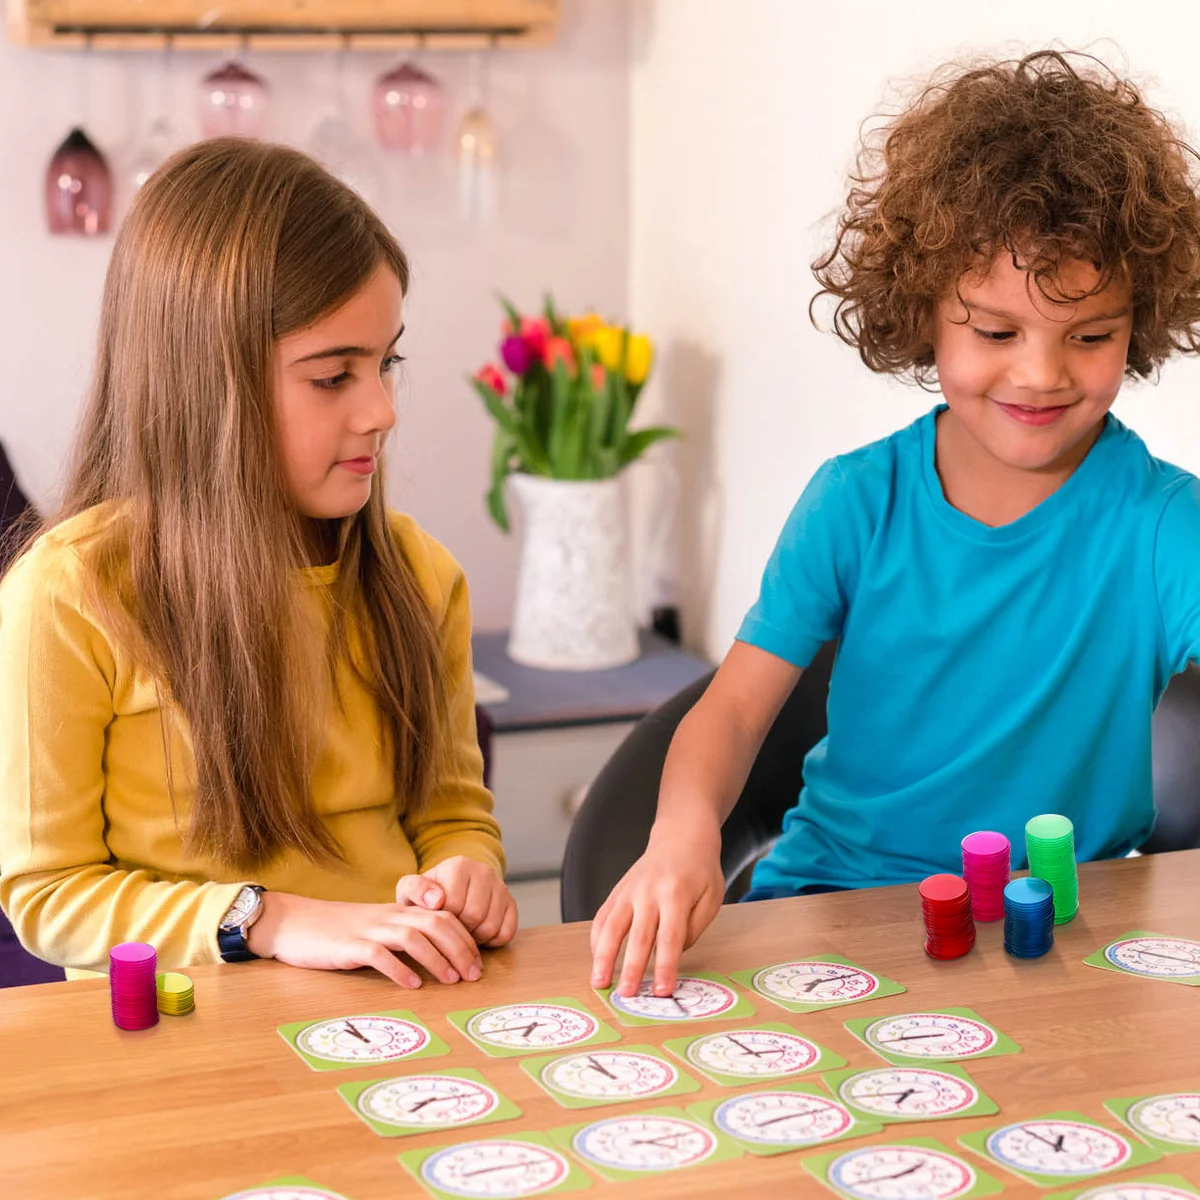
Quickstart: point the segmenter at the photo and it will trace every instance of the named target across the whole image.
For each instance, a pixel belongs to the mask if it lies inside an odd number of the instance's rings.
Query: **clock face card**
[[[852,1137],[858,1137],[880,1132],[883,1126],[857,1118],[848,1108],[815,1085],[784,1083],[766,1089],[743,1092],[725,1099],[701,1101],[688,1106],[687,1113],[713,1126],[753,1155],[772,1155]]]
[[[540,1001],[503,1005],[451,1013],[448,1019],[489,1056],[510,1057],[542,1053],[550,1050],[576,1048],[618,1041],[620,1035],[571,997],[559,997]]]
[[[1144,1175],[1136,1180],[1111,1182],[1085,1188],[1048,1194],[1042,1200],[1195,1200],[1200,1194],[1183,1176],[1172,1174]]]
[[[938,1062],[969,1059],[1020,1052],[1020,1048],[972,1010],[965,1008],[950,1008],[902,1014],[887,1017],[850,1019],[844,1023],[847,1029],[888,1062],[900,1065],[917,1061]]]
[[[1066,1111],[964,1135],[960,1143],[1025,1179],[1044,1187],[1142,1165],[1162,1158],[1158,1151],[1097,1124],[1081,1113]]]
[[[450,1047],[430,1031],[413,1012],[405,1010],[390,1010],[315,1021],[291,1023],[279,1027],[277,1031],[313,1070],[324,1071],[367,1066],[449,1054]]]
[[[885,1144],[878,1144],[806,1157],[801,1162],[807,1171],[838,1194],[851,1200],[968,1200],[1004,1191],[999,1181],[951,1152],[938,1141],[928,1138],[911,1138]]]
[[[1084,959],[1084,963],[1101,969],[1192,986],[1200,986],[1200,942],[1146,931],[1130,931]]]
[[[403,1152],[399,1157],[402,1164],[435,1200],[461,1200],[466,1197],[487,1200],[510,1200],[585,1189],[592,1185],[589,1177],[543,1134],[523,1133],[518,1136],[467,1142],[435,1149]]]
[[[342,1194],[326,1188],[302,1176],[296,1175],[281,1178],[227,1195],[220,1200],[348,1200]]]
[[[653,995],[653,979],[643,979],[635,995],[628,997],[619,995],[614,987],[596,990],[611,1008],[617,1021],[626,1026],[644,1026],[705,1020],[738,1018],[753,1015],[755,1009],[724,977],[715,973],[698,972],[679,976],[673,994],[664,998]]]
[[[842,1057],[800,1034],[790,1026],[780,1023],[763,1023],[758,1025],[664,1041],[664,1049],[720,1085],[735,1087],[784,1079],[817,1069],[831,1069],[847,1065]]]
[[[520,1109],[491,1086],[479,1072],[467,1067],[426,1074],[412,1074],[393,1078],[343,1084],[337,1090],[355,1113],[381,1136],[392,1137],[513,1119],[521,1116]]]
[[[1200,1092],[1184,1092],[1109,1100],[1105,1102],[1104,1107],[1146,1141],[1164,1154],[1169,1154],[1200,1150]]]
[[[643,1101],[698,1091],[701,1085],[663,1056],[656,1047],[648,1045],[623,1045],[619,1047],[599,1047],[571,1054],[538,1057],[522,1060],[521,1067],[559,1104],[568,1108],[584,1108],[631,1101]]]
[[[923,1121],[992,1114],[999,1111],[998,1106],[982,1092],[963,1068],[953,1064],[926,1065],[906,1064],[860,1070],[845,1070],[826,1073],[821,1077],[829,1090],[859,1118],[887,1123]]]
[[[905,992],[903,986],[838,955],[826,955],[775,964],[753,970],[732,972],[730,978],[790,1012],[813,1012]]]

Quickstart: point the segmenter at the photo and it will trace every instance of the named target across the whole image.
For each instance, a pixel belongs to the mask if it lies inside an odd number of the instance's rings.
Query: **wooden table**
[[[542,1093],[512,1059],[488,1059],[444,1020],[452,1010],[571,994],[600,1015],[605,1010],[588,986],[587,926],[533,928],[487,960],[484,981],[405,993],[376,975],[307,972],[269,963],[195,968],[197,1010],[142,1033],[121,1032],[111,1024],[106,983],[98,980],[0,991],[0,1196],[8,1200],[141,1198],[210,1200],[277,1177],[300,1173],[355,1200],[424,1195],[396,1159],[400,1150],[495,1134],[549,1129],[629,1109],[629,1105],[568,1112]],[[1200,1088],[1200,989],[1101,971],[1082,964],[1083,957],[1132,928],[1200,938],[1200,850],[1082,866],[1080,915],[1056,931],[1056,946],[1043,960],[1021,961],[1004,954],[999,924],[981,926],[976,949],[962,960],[939,964],[924,955],[914,886],[728,907],[685,961],[692,969],[737,970],[801,955],[838,952],[905,984],[908,994],[798,1017],[756,1001],[761,1020],[788,1021],[861,1068],[880,1064],[841,1024],[846,1018],[949,1006],[970,1006],[1020,1044],[1023,1053],[968,1063],[971,1074],[1002,1108],[999,1116],[893,1126],[887,1138],[933,1136],[953,1148],[960,1133],[1070,1107],[1114,1126],[1101,1104],[1106,1098]],[[424,1067],[473,1065],[523,1109],[522,1121],[412,1138],[380,1138],[356,1117],[333,1089],[340,1083],[394,1073],[380,1068],[312,1072],[275,1032],[287,1022],[398,1007],[412,1007],[455,1050],[452,1057],[421,1061]],[[621,1185],[596,1180],[594,1193],[629,1197],[714,1197],[831,1195],[802,1172],[803,1151],[769,1158],[747,1157]],[[1167,1157],[1138,1173],[1178,1172],[1200,1188],[1199,1152]],[[661,1029],[622,1029],[623,1041],[659,1042],[690,1030],[666,1025]],[[992,1167],[1010,1196],[1041,1194]],[[730,1093],[709,1083],[693,1099]]]

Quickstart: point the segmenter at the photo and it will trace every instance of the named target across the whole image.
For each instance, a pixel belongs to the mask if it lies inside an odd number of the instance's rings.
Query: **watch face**
[[[360,1112],[369,1119],[395,1127],[413,1129],[459,1125],[478,1120],[495,1111],[499,1105],[499,1095],[485,1084],[453,1076],[415,1075],[380,1082],[364,1090],[355,1101]]]
[[[423,1182],[452,1195],[467,1197],[511,1197],[535,1195],[555,1187],[567,1180],[570,1170],[567,1160],[557,1152],[537,1144],[513,1140],[490,1140],[451,1147],[430,1156],[422,1165],[420,1171]]]
[[[1115,1183],[1103,1185],[1077,1194],[1074,1200],[1196,1200],[1196,1193],[1161,1183]]]
[[[258,909],[261,904],[261,895],[251,887],[243,887],[239,891],[233,902],[227,910],[220,924],[220,928],[230,930],[240,928],[245,922],[250,913]]]
[[[1200,1093],[1179,1093],[1161,1095],[1142,1100],[1131,1106],[1126,1115],[1129,1122],[1139,1132],[1161,1140],[1191,1146],[1200,1146]]]
[[[672,1087],[678,1081],[678,1073],[669,1062],[645,1054],[622,1050],[597,1050],[557,1059],[544,1067],[541,1073],[542,1080],[549,1088],[571,1096],[583,1098],[627,1098],[652,1096]]]
[[[854,1118],[842,1105],[820,1096],[797,1092],[769,1091],[740,1095],[724,1102],[713,1112],[713,1119],[719,1129],[743,1141],[773,1146],[814,1144],[842,1136],[853,1127]]]
[[[987,1138],[987,1149],[997,1160],[1016,1169],[1051,1176],[1087,1175],[1117,1169],[1131,1157],[1132,1149],[1128,1141],[1104,1128],[1068,1120],[1045,1119],[1012,1124],[997,1130]]]
[[[580,1155],[597,1165],[628,1171],[662,1171],[694,1165],[710,1157],[718,1147],[715,1135],[697,1122],[668,1116],[636,1116],[600,1121],[580,1129],[573,1138],[573,1146]]]
[[[735,1007],[738,997],[732,989],[715,981],[695,977],[679,976],[673,995],[666,997],[653,996],[653,980],[643,980],[634,996],[628,997],[620,995],[614,990],[609,996],[610,1003],[616,1008],[632,1016],[667,1022],[673,1022],[716,1017]]]
[[[553,1004],[517,1004],[488,1009],[472,1017],[465,1026],[470,1036],[483,1043],[506,1049],[518,1048],[540,1049],[572,1046],[590,1040],[599,1030],[599,1022],[587,1012]]]
[[[997,1044],[998,1039],[994,1030],[980,1022],[965,1017],[939,1013],[915,1013],[878,1020],[866,1028],[863,1036],[873,1048],[891,1054],[917,1058],[967,1058],[986,1052]]]
[[[394,1017],[374,1015],[363,1015],[320,1022],[301,1030],[296,1037],[296,1046],[304,1053],[316,1058],[339,1063],[372,1063],[401,1059],[422,1049],[429,1041],[429,1033],[419,1025]]]
[[[828,1166],[828,1179],[839,1189],[858,1200],[952,1200],[972,1190],[976,1182],[975,1172],[966,1162],[936,1150],[916,1146],[886,1145],[863,1147],[840,1156]]]
[[[766,968],[755,975],[752,982],[755,989],[770,997],[793,1003],[821,1004],[844,1003],[865,999],[879,989],[879,980],[869,973],[843,964],[816,961],[787,963]]]
[[[953,1116],[973,1107],[979,1101],[979,1092],[968,1082],[948,1073],[925,1067],[894,1067],[864,1071],[846,1078],[839,1084],[838,1095],[845,1102],[861,1111],[892,1118],[929,1119]]]
[[[797,1035],[765,1030],[748,1029],[724,1032],[697,1039],[687,1047],[687,1057],[698,1068],[707,1072],[753,1079],[785,1076],[809,1069],[819,1061],[821,1052],[815,1044]]]
[[[1123,969],[1137,974],[1167,978],[1187,977],[1200,975],[1200,942],[1174,938],[1148,936],[1126,939],[1112,943],[1105,948],[1104,955],[1109,962]]]

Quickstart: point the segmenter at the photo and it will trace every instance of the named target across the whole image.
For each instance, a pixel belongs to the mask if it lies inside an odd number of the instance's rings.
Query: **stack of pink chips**
[[[156,974],[157,956],[153,945],[128,941],[110,949],[110,986],[113,1020],[118,1027],[127,1030],[140,1030],[154,1026],[159,1020],[157,1001]]]
[[[1010,880],[1010,841],[1001,833],[989,831],[981,831],[970,834],[962,840],[963,876],[970,890],[972,912],[975,922],[989,922],[1004,919],[1004,890]]]

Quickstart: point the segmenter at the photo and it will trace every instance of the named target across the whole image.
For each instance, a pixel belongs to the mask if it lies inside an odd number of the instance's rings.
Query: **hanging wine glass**
[[[265,129],[270,90],[264,80],[235,61],[231,60],[221,67],[205,76],[199,86],[198,100],[200,121],[205,139],[226,136],[261,137]]]
[[[487,110],[487,60],[481,55],[475,55],[472,62],[471,99],[459,125],[456,148],[460,213],[465,220],[480,225],[490,224],[496,218],[498,203],[498,138],[494,123]]]
[[[421,156],[435,149],[440,139],[445,104],[444,95],[438,81],[410,61],[403,64],[380,77],[374,89],[372,106],[377,140],[383,148]]]
[[[154,172],[178,148],[179,140],[167,114],[168,108],[168,83],[170,76],[170,41],[167,45],[159,61],[152,111],[156,113],[144,136],[140,138],[126,171],[126,176],[133,192],[139,190]]]
[[[378,206],[382,192],[380,178],[370,149],[358,136],[347,119],[345,72],[345,45],[334,56],[332,97],[325,114],[314,129],[307,146],[308,152],[331,172],[356,191],[372,206]]]
[[[84,60],[77,78],[79,91],[76,100],[78,116],[74,126],[52,155],[44,180],[44,204],[49,231],[54,235],[75,234],[94,236],[110,232],[113,196],[112,174],[104,157],[83,130],[83,116],[88,109],[90,49],[85,49]]]

